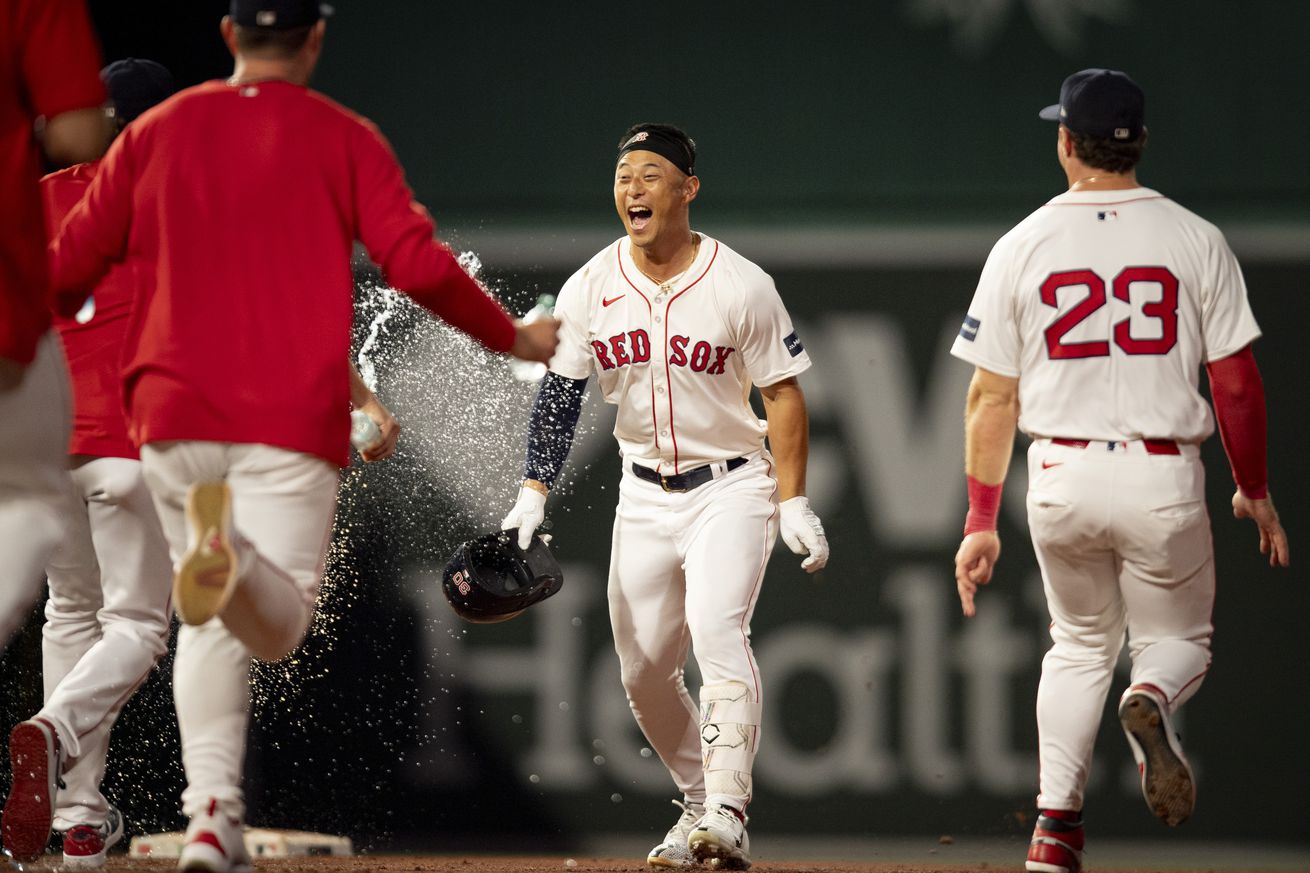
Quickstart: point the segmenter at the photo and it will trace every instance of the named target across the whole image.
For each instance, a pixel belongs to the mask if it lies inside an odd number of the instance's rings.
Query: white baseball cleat
[[[663,842],[653,848],[648,855],[647,862],[650,867],[665,867],[684,868],[696,866],[697,862],[690,850],[688,844],[689,835],[705,812],[704,804],[697,803],[684,803],[677,800],[671,801],[683,810],[682,814],[665,836]]]
[[[729,807],[719,804],[708,804],[704,814],[688,835],[688,847],[696,860],[707,864],[714,870],[744,870],[750,867],[749,839],[745,829],[746,821],[744,815]]]
[[[1125,691],[1118,708],[1118,715],[1139,770],[1144,798],[1152,813],[1171,826],[1177,826],[1191,816],[1195,805],[1196,791],[1193,775],[1169,719],[1167,702],[1160,690],[1148,685],[1133,685]]]
[[[178,870],[193,873],[251,873],[251,858],[245,846],[242,823],[239,818],[225,814],[216,799],[211,799],[204,812],[192,818],[187,829],[183,848],[179,857]]]
[[[105,822],[98,826],[83,824],[75,825],[66,832],[63,838],[63,864],[66,869],[99,869],[106,864],[108,850],[120,841],[124,833],[124,825],[122,815],[117,808],[110,806]]]
[[[174,578],[173,601],[176,611],[183,622],[190,625],[204,624],[222,611],[232,596],[238,581],[238,557],[233,543],[231,493],[225,481],[193,483],[187,495],[186,514],[189,526],[189,548],[178,565]]]

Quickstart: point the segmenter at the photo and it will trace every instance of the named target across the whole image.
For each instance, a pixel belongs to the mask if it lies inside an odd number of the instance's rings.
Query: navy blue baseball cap
[[[1059,103],[1042,109],[1038,115],[1042,120],[1057,121],[1073,132],[1102,139],[1128,142],[1138,139],[1144,127],[1144,92],[1126,73],[1107,69],[1091,68],[1074,73],[1065,79],[1061,87]]]
[[[314,0],[231,0],[229,15],[234,23],[240,26],[273,30],[285,30],[315,24],[322,18],[333,15],[332,7]]]
[[[122,125],[130,122],[155,105],[170,96],[175,90],[174,79],[169,70],[159,63],[146,59],[126,58],[111,63],[101,70],[100,77],[114,104],[114,115]]]

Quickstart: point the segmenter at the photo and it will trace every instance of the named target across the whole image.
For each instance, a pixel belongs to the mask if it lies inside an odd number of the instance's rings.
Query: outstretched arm
[[[975,613],[974,598],[978,586],[989,582],[1000,553],[1000,542],[995,528],[1003,485],[1008,470],[1019,412],[1018,379],[1003,376],[977,367],[967,395],[965,418],[966,457],[965,466],[969,496],[969,510],[966,520],[963,540],[955,558],[957,588],[964,615],[971,618]]]
[[[1207,368],[1220,434],[1237,486],[1232,502],[1235,517],[1253,519],[1259,528],[1261,553],[1269,556],[1270,566],[1288,566],[1290,559],[1286,535],[1268,491],[1267,478],[1267,427],[1266,404],[1262,381],[1250,345],[1233,355],[1210,363]]]
[[[518,528],[520,548],[526,549],[530,545],[533,533],[543,520],[546,497],[556,481],[573,443],[587,379],[572,379],[549,371],[541,382],[529,419],[527,455],[524,470],[524,480],[517,502],[502,523],[502,530]]]

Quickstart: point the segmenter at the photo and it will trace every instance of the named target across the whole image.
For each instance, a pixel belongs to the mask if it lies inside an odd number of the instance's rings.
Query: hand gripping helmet
[[[491,533],[463,543],[453,554],[444,571],[442,589],[452,608],[464,619],[476,623],[501,622],[515,617],[528,607],[549,597],[559,590],[563,582],[561,570],[545,542],[536,536],[526,551],[518,547],[516,530]]]

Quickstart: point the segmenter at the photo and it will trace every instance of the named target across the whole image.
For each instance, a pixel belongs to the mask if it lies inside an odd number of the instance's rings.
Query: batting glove
[[[807,497],[797,496],[781,503],[780,531],[784,541],[794,554],[808,555],[801,565],[806,572],[813,573],[821,569],[826,565],[829,555],[829,545],[820,520],[811,508]]]
[[[526,550],[531,544],[534,532],[544,521],[544,509],[547,496],[541,492],[525,485],[521,487],[517,502],[502,522],[502,530],[518,529],[518,542],[521,549]]]

